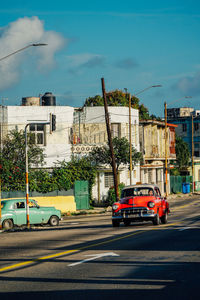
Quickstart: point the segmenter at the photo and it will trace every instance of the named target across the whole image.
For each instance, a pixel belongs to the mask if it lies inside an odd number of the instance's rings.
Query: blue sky
[[[159,116],[163,116],[164,101],[168,102],[168,107],[181,106],[188,106],[200,109],[199,101],[200,95],[200,2],[195,0],[137,1],[112,1],[87,1],[59,1],[26,1],[8,1],[1,3],[0,12],[0,58],[30,44],[40,42],[49,43],[44,47],[31,47],[11,57],[0,62],[0,100],[6,105],[20,105],[22,97],[39,95],[49,91],[56,95],[58,105],[82,106],[87,97],[101,94],[101,77],[104,77],[107,91],[127,88],[132,95],[152,85],[161,84],[162,87],[147,90],[139,96],[140,102],[147,106],[150,112]],[[183,98],[192,95],[191,99]]]

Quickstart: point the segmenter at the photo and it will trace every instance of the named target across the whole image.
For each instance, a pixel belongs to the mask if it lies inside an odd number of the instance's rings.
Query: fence
[[[170,176],[170,192],[173,193],[182,193],[183,189],[183,183],[189,183],[190,185],[190,189],[191,191],[192,180],[192,176]]]

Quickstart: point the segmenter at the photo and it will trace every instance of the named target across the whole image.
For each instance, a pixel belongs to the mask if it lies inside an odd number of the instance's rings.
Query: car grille
[[[122,209],[120,212],[121,215],[125,215],[123,214],[130,215],[138,214],[136,215],[140,214],[138,215],[146,214],[147,212],[147,208],[143,207],[139,207],[137,208],[133,208],[129,209],[131,208]]]

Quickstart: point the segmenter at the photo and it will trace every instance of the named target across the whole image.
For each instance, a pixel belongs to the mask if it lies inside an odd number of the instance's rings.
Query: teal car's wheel
[[[8,230],[12,229],[14,225],[13,226],[13,221],[11,219],[8,219],[4,220],[2,224],[2,228]]]
[[[59,218],[56,216],[51,216],[49,220],[50,227],[51,226],[58,226],[59,224]]]

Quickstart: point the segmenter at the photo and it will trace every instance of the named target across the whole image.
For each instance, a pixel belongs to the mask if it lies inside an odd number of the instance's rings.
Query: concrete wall
[[[36,200],[39,206],[53,206],[57,209],[61,210],[62,213],[68,212],[72,212],[76,211],[76,205],[74,196],[58,196],[54,197],[34,197],[34,200]]]
[[[54,207],[57,209],[61,210],[62,213],[68,212],[72,212],[76,211],[76,205],[74,196],[59,196],[51,197],[47,196],[49,197],[30,197],[30,199],[37,201],[38,205],[43,206],[47,206]],[[8,200],[6,199],[1,199],[4,200]],[[15,198],[15,199],[19,199],[18,198]],[[23,198],[19,198],[20,199],[22,199]],[[11,199],[13,198],[8,198]]]

